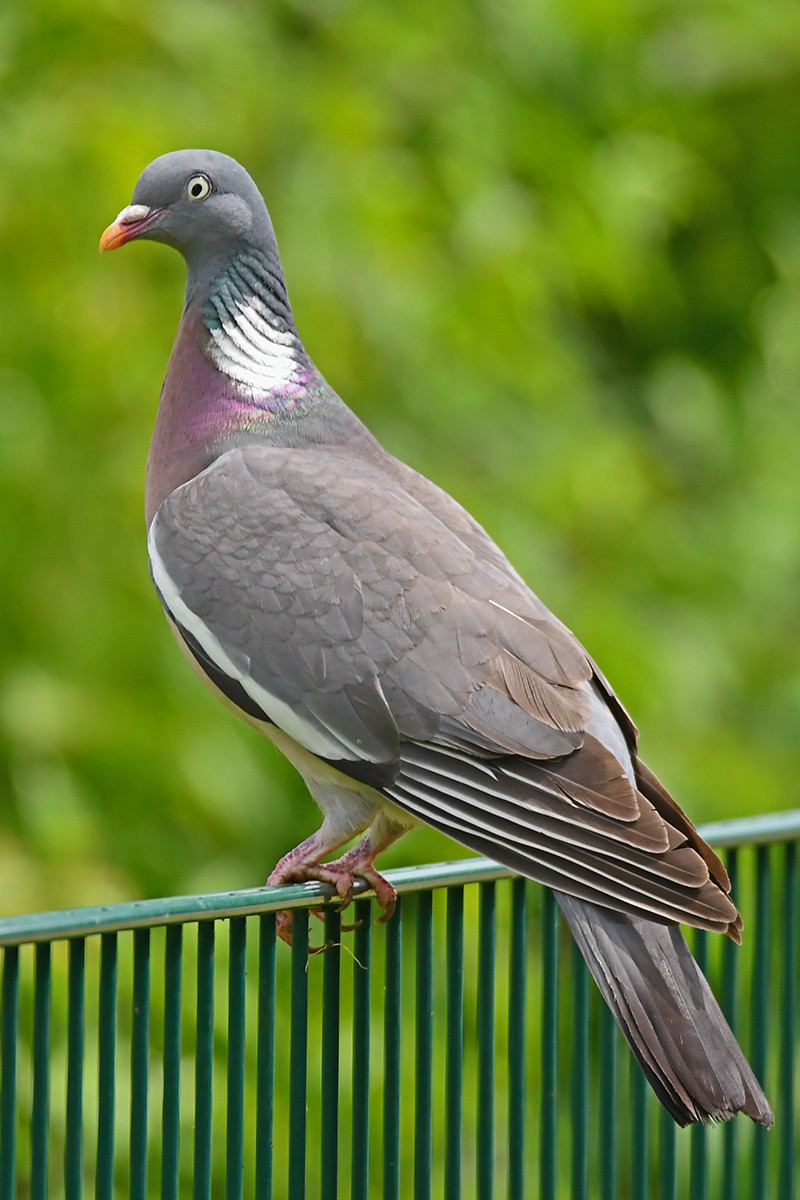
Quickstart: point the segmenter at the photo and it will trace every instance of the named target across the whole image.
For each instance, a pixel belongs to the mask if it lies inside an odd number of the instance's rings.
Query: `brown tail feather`
[[[604,908],[556,891],[556,897],[589,968],[659,1100],[679,1125],[728,1119],[740,1111],[767,1128],[774,1123],[771,1109],[708,985],[678,929]]]

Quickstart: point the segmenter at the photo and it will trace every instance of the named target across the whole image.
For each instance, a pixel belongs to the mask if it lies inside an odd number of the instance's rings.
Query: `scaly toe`
[[[363,872],[362,876],[374,891],[377,902],[383,911],[379,919],[379,923],[383,923],[390,919],[395,911],[397,900],[397,892],[393,885],[377,872],[373,870]]]
[[[288,945],[292,946],[293,922],[293,914],[291,910],[281,910],[276,913],[276,933],[278,937]]]

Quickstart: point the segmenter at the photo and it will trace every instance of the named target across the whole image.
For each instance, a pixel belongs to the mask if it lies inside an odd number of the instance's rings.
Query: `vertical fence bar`
[[[35,981],[33,1047],[33,1095],[31,1125],[31,1171],[30,1194],[31,1200],[45,1200],[47,1193],[49,1150],[48,1142],[49,1124],[51,994],[51,947],[49,943],[38,943],[35,952]]]
[[[402,940],[403,903],[402,897],[398,897],[395,913],[386,927],[385,996],[384,1019],[384,1101],[383,1124],[383,1200],[400,1200],[400,1129],[402,1062]]]
[[[339,1194],[338,1177],[339,1153],[339,1122],[338,1118],[340,1059],[340,977],[341,971],[340,932],[341,918],[335,906],[325,909],[325,940],[327,949],[323,957],[321,1095],[322,1101],[321,1160],[321,1200],[336,1200]]]
[[[691,1128],[690,1169],[690,1193],[693,1199],[700,1200],[708,1195],[708,1128],[702,1124],[696,1124]],[[703,975],[707,975],[708,963],[708,939],[705,931],[695,930],[692,949],[693,955]]]
[[[162,1200],[179,1200],[180,1146],[180,1090],[182,1005],[183,926],[171,924],[165,931],[164,988],[164,1025],[163,1066],[161,1190]]]
[[[588,1200],[588,1088],[589,1066],[589,1014],[588,971],[577,944],[572,942],[572,1035],[571,1107],[572,1137],[571,1176],[572,1195],[571,1200]]]
[[[523,1200],[525,1192],[526,1102],[526,998],[527,964],[526,883],[522,877],[511,882],[511,923],[509,977],[508,1050],[509,1106],[508,1131],[508,1200]]]
[[[0,1068],[0,1197],[4,1200],[12,1200],[16,1197],[17,1055],[17,1038],[19,1007],[19,950],[17,946],[9,946],[4,951],[2,988],[0,1042],[2,1061]]]
[[[773,881],[773,846],[755,848],[755,889],[749,1057],[760,1079],[774,1062],[766,1043],[780,1013],[775,1058],[779,1124],[770,1155],[764,1130],[754,1129],[753,1153],[744,1167],[734,1121],[712,1138],[699,1126],[682,1143],[680,1180],[692,1198],[706,1196],[721,1170],[723,1200],[797,1196],[795,1155],[798,970],[800,947],[797,842],[785,843],[781,879]],[[0,1002],[0,1200],[16,1200],[21,1185],[33,1200],[45,1200],[48,1193],[52,961],[49,943],[35,946],[32,1037],[31,1184],[17,1180],[17,1090],[20,989],[18,948],[6,948]],[[646,1085],[637,1066],[632,1069],[626,1125],[632,1144],[630,1185],[621,1177],[619,1157],[618,1042],[612,1016],[601,1010],[598,1195],[608,1200],[628,1186],[632,1200],[648,1196]],[[463,1185],[464,890],[459,884],[447,894],[445,1065],[446,1134],[442,1149],[445,1200],[461,1200]],[[477,1192],[479,1200],[495,1196],[496,886],[480,883],[477,1038],[478,1072]],[[433,1141],[433,896],[425,891],[416,898],[416,1057],[413,1197],[431,1200]],[[525,1180],[525,883],[511,882],[508,995],[508,1197],[523,1200]],[[359,900],[354,966],[352,1200],[370,1200],[370,1077],[371,908]],[[133,1006],[131,1030],[130,1167],[125,1187],[132,1200],[148,1197],[150,1010],[150,931],[133,930]],[[243,1200],[247,917],[232,917],[228,971],[227,1200]],[[101,933],[98,1019],[97,1146],[95,1195],[102,1200],[114,1198],[118,934]],[[542,1060],[539,1198],[553,1200],[557,1194],[557,991],[558,908],[549,891],[543,899]],[[197,1018],[194,1172],[194,1200],[211,1200],[214,986],[214,922],[198,925]],[[85,941],[72,936],[69,949],[64,1196],[81,1200],[89,1186],[83,1172],[83,1123],[85,1052]],[[289,1112],[289,1197],[300,1200],[306,1195],[308,1037],[307,913],[297,912],[292,960],[291,1085]],[[271,1200],[275,997],[275,917],[260,917],[258,1072],[257,1076],[256,1191],[257,1200]],[[162,1200],[177,1200],[179,1192],[181,989],[181,926],[166,927]],[[386,935],[385,1074],[383,1200],[400,1200],[401,1024],[401,930],[399,910]],[[338,1196],[340,960],[334,949],[323,962],[322,1141],[322,1200]],[[572,990],[572,1200],[586,1200],[588,1193],[587,1095],[588,975],[576,956]],[[675,1122],[662,1114],[659,1200],[675,1200],[679,1184]],[[722,952],[722,1004],[734,1030],[737,1016],[736,947],[726,944]],[[707,938],[699,934],[693,952],[703,972],[708,958]],[[326,914],[328,941],[339,940],[338,914]],[[781,884],[782,916],[772,919],[774,881]],[[727,862],[735,885],[739,858],[732,849]],[[770,969],[778,952],[781,956],[774,985]],[[720,1158],[709,1159],[711,1146],[719,1147]]]
[[[79,937],[70,939],[68,977],[67,1095],[65,1150],[65,1200],[83,1200],[83,1093],[85,1001],[85,940]]]
[[[353,1018],[353,1119],[351,1159],[352,1165],[351,1192],[352,1200],[369,1200],[370,1124],[369,1094],[370,1090],[370,1003],[371,981],[371,937],[372,903],[366,899],[355,904],[356,924],[354,935]]]
[[[417,895],[416,920],[416,1002],[415,1109],[414,1200],[430,1200],[432,1160],[432,1060],[433,1056],[432,933],[432,892],[422,892]]]
[[[304,1200],[306,1193],[306,1116],[308,1049],[307,1043],[308,1029],[308,911],[296,909],[292,915],[290,1074],[289,1119],[289,1197],[293,1200]]]
[[[495,999],[496,919],[496,884],[492,882],[480,885],[477,1024],[478,1067],[477,1178],[477,1200],[492,1200],[494,1192],[494,1129],[495,1029],[494,1021]]]
[[[770,977],[770,948],[771,854],[769,845],[758,845],[756,849],[756,905],[751,1009],[752,1017],[751,1065],[757,1078],[764,1084],[767,1062],[767,1032],[769,1023]],[[767,1130],[757,1125],[753,1132],[752,1183],[751,1200],[764,1200],[767,1196]]]
[[[725,938],[722,950],[722,1008],[734,1035],[737,1031],[738,1011],[737,980],[738,976],[738,947],[731,939]],[[725,1122],[723,1133],[721,1200],[736,1200],[738,1193],[738,1180],[739,1176],[737,1150],[739,1122],[735,1119]],[[736,902],[738,881],[738,849],[732,846],[727,852],[726,865],[730,880],[732,897]]]
[[[794,1200],[797,1193],[797,1169],[794,1146],[796,1125],[795,1073],[798,1050],[797,1032],[798,1028],[798,972],[800,933],[798,913],[800,898],[798,886],[797,842],[788,842],[784,848],[781,1008],[781,1049],[778,1091],[780,1112],[779,1193],[782,1200]]]
[[[463,1004],[464,944],[464,887],[454,887],[448,890],[446,926],[447,984],[446,1032],[446,1093],[445,1200],[460,1200],[462,1192],[462,1169],[463,1043],[464,1011]]]
[[[558,907],[553,893],[548,888],[543,892],[542,913],[542,1068],[540,1134],[540,1200],[555,1200],[557,1181],[557,1106],[558,1024]]]
[[[198,923],[197,931],[196,1049],[195,1086],[194,1196],[194,1200],[211,1200],[212,1176],[213,1049],[214,1045],[214,973],[215,951],[215,921],[209,920]]]
[[[600,1062],[599,1067],[600,1093],[602,1097],[598,1123],[600,1139],[600,1200],[618,1200],[617,1178],[618,1174],[617,1078],[617,1032],[615,1020],[610,1010],[603,1003],[600,1013]]]
[[[130,1168],[130,1200],[148,1200],[148,1105],[149,1071],[150,975],[150,931],[148,927],[134,930],[133,937],[134,955],[131,1054]]]
[[[648,1131],[647,1116],[648,1086],[644,1075],[636,1059],[631,1055],[630,1072],[630,1089],[631,1111],[630,1126],[631,1148],[631,1200],[649,1200],[650,1194],[648,1172]]]
[[[96,1168],[96,1200],[114,1200],[114,1140],[116,1080],[117,947],[119,938],[115,932],[101,935],[101,951],[98,1036],[98,1130]]]
[[[662,1109],[660,1113],[660,1155],[659,1170],[661,1189],[661,1200],[677,1200],[677,1176],[676,1133],[677,1127],[673,1119],[666,1110]]]
[[[272,1200],[273,1190],[275,1028],[276,921],[273,912],[259,916],[258,1030],[257,1037],[256,1122],[255,1200]]]
[[[232,917],[229,926],[227,1108],[226,1135],[227,1139],[226,1162],[226,1200],[243,1200],[244,1140],[245,1039],[246,1035],[246,955],[247,919],[243,917]]]

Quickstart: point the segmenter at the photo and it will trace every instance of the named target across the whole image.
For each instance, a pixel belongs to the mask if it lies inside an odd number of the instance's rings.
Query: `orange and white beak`
[[[155,220],[164,210],[143,205],[129,205],[121,211],[114,222],[107,227],[101,236],[99,245],[100,253],[113,250],[141,235]]]

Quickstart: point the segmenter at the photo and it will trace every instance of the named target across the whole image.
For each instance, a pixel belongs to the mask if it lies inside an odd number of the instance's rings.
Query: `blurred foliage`
[[[181,260],[153,244],[99,260],[97,236],[129,198],[140,171],[156,154],[193,144],[223,149],[243,161],[264,190],[278,234],[299,326],[319,367],[386,445],[452,491],[481,518],[538,592],[585,641],[639,721],[644,754],[698,820],[796,805],[800,692],[796,604],[800,582],[800,190],[796,170],[800,77],[800,14],[788,0],[758,6],[741,0],[409,0],[393,5],[354,0],[112,2],[108,0],[11,0],[0,9],[0,224],[4,244],[0,344],[0,912],[259,883],[280,853],[313,829],[317,812],[287,764],[203,692],[174,646],[148,579],[141,508],[147,443],[182,296]],[[419,832],[386,857],[387,863],[457,853],[447,842]]]

